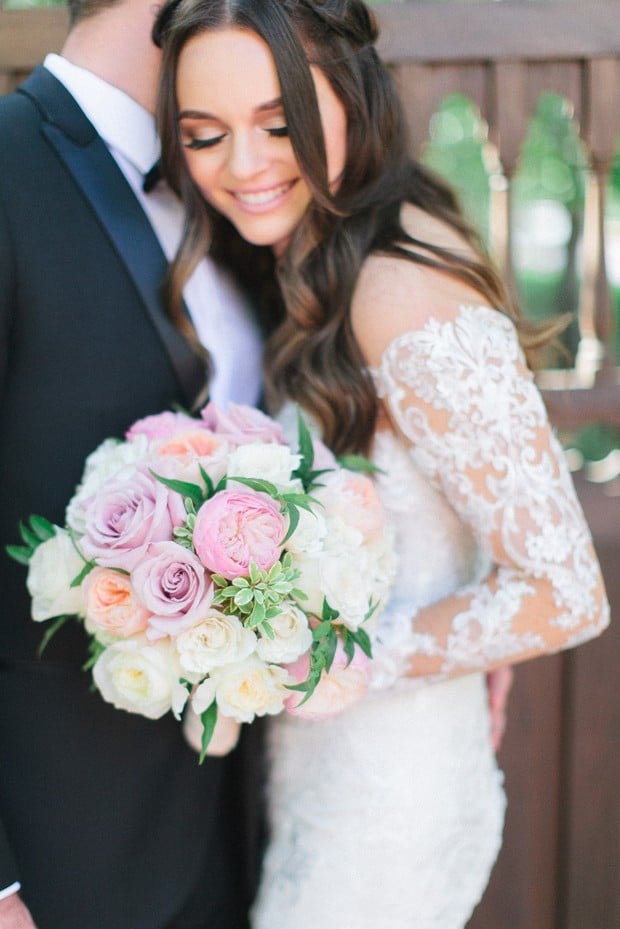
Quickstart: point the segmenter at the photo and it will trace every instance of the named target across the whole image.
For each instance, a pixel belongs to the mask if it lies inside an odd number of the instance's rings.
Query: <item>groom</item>
[[[70,0],[72,27],[61,57],[50,55],[18,91],[0,100],[0,709],[0,929],[245,929],[249,893],[250,777],[243,745],[226,759],[209,759],[200,767],[171,716],[154,722],[115,710],[89,689],[84,636],[77,624],[66,624],[39,659],[36,650],[44,630],[30,619],[24,570],[4,556],[4,545],[16,541],[18,520],[36,512],[60,524],[87,455],[107,436],[121,436],[132,420],[179,403],[190,409],[205,383],[205,360],[166,318],[159,293],[167,258],[174,252],[182,224],[180,207],[164,184],[142,183],[159,152],[152,119],[160,54],[150,42],[153,0]],[[186,303],[195,330],[210,352],[215,371],[211,396],[255,404],[259,394],[260,336],[242,297],[204,260],[186,290]]]

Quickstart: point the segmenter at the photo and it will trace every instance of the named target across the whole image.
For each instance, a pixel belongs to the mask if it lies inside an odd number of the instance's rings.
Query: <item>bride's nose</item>
[[[243,133],[237,135],[233,138],[229,156],[228,167],[230,174],[239,179],[245,179],[250,178],[262,172],[267,165],[268,161],[261,140],[251,133]]]

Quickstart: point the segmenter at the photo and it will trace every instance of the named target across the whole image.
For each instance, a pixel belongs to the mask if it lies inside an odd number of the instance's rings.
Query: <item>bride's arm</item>
[[[387,415],[409,449],[416,467],[440,490],[463,522],[469,525],[494,567],[481,583],[469,585],[416,613],[407,647],[410,676],[452,676],[475,670],[485,670],[577,644],[598,634],[608,623],[608,606],[596,555],[560,446],[550,428],[544,405],[523,358],[513,324],[496,310],[475,305],[481,301],[460,285],[446,280],[445,276],[396,259],[371,259],[372,272],[364,271],[353,306],[353,324],[360,346],[376,373]]]

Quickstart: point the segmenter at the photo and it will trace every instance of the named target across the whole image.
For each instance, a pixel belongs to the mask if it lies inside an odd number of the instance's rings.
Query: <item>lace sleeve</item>
[[[462,307],[450,321],[428,320],[421,329],[400,334],[388,346],[375,373],[379,392],[419,471],[443,493],[460,519],[471,527],[481,549],[488,555],[495,569],[481,582],[464,587],[448,598],[420,611],[414,619],[410,647],[410,674],[448,676],[570,647],[595,635],[607,625],[609,610],[592,541],[559,444],[551,431],[542,399],[524,362],[512,321],[489,307]]]

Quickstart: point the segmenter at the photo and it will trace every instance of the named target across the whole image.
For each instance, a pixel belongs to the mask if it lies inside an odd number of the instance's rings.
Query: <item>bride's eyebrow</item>
[[[219,121],[219,118],[215,115],[206,111],[191,109],[187,109],[180,112],[178,116],[178,120],[184,119],[207,120]],[[276,98],[259,105],[254,109],[257,114],[283,108],[282,98]]]

